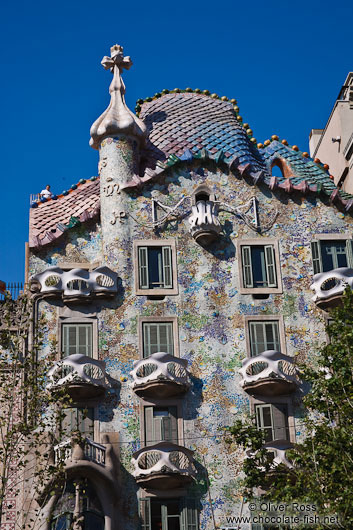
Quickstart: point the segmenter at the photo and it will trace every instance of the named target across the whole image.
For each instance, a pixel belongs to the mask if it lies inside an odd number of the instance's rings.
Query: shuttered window
[[[154,353],[161,352],[167,353],[174,355],[173,322],[144,322],[142,326],[143,334],[143,357],[146,358]]]
[[[70,355],[77,354],[81,354],[92,357],[92,331],[93,327],[91,323],[86,324],[66,323],[62,325],[62,357],[64,358]]]
[[[145,498],[139,500],[139,510],[141,519],[141,523],[142,530],[152,530],[156,529],[167,530],[198,530],[199,526],[198,521],[198,512],[196,508],[196,501],[191,498],[169,499]]]
[[[94,408],[67,408],[63,410],[62,429],[64,435],[69,437],[72,431],[80,431],[82,435],[89,438],[93,440],[94,438]]]
[[[254,357],[258,355],[267,350],[273,350],[280,351],[281,349],[279,337],[279,321],[254,321],[249,323],[250,350],[251,357]]]
[[[288,415],[288,406],[285,404],[261,404],[255,405],[256,421],[258,429],[264,430],[265,442],[270,442],[276,440],[289,440]]]
[[[273,245],[242,245],[241,248],[242,268],[243,274],[243,284],[245,288],[262,288],[267,287],[272,288],[277,287],[277,278],[275,260],[275,251]]]
[[[353,267],[352,250],[352,240],[319,240],[317,241],[312,241],[311,245],[313,266],[314,275],[321,272],[327,272],[342,267]]]
[[[139,289],[173,289],[172,259],[172,251],[171,246],[150,246],[139,246],[138,251]]]
[[[177,406],[161,407],[151,407],[153,406],[144,408],[145,416],[145,436],[146,446],[153,445],[162,441],[168,441],[177,444],[178,442],[177,417]]]

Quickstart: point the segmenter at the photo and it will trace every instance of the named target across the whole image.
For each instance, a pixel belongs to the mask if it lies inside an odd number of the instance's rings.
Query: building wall
[[[141,447],[141,401],[132,390],[130,373],[133,361],[140,358],[138,330],[140,317],[177,317],[180,358],[187,359],[192,383],[190,390],[181,400],[184,437],[180,444],[195,451],[198,473],[197,479],[189,489],[189,495],[195,495],[200,500],[200,529],[209,530],[213,529],[212,508],[217,525],[225,524],[226,515],[239,515],[241,502],[238,485],[241,478],[242,451],[226,444],[223,429],[239,418],[249,417],[250,398],[241,388],[238,370],[247,354],[245,317],[265,315],[283,317],[286,353],[300,361],[311,362],[317,350],[325,340],[324,315],[311,301],[312,267],[310,245],[313,235],[323,233],[352,234],[352,219],[317,199],[279,191],[273,194],[266,188],[249,186],[245,181],[224,173],[212,166],[202,168],[195,165],[190,169],[173,169],[161,181],[147,185],[137,194],[124,193],[127,216],[117,222],[125,223],[122,235],[109,248],[109,262],[120,278],[120,290],[115,300],[69,305],[68,309],[57,299],[39,301],[39,312],[48,320],[43,355],[50,350],[50,342],[57,338],[59,314],[71,311],[97,314],[99,358],[106,361],[107,369],[117,386],[109,391],[98,407],[98,432],[119,434],[121,468],[120,473],[123,529],[138,529],[137,497],[139,493],[132,474],[131,455]],[[262,235],[253,230],[234,214],[221,212],[219,218],[223,228],[222,239],[208,248],[201,248],[189,234],[189,207],[181,207],[182,219],[173,220],[156,230],[142,225],[151,221],[151,196],[172,207],[184,196],[190,196],[200,184],[206,184],[219,200],[233,206],[244,206],[254,195],[258,199],[260,220],[273,226]],[[135,293],[134,276],[133,242],[138,240],[171,238],[176,241],[178,294],[156,301]],[[261,245],[270,239],[278,240],[281,278],[284,292],[256,300],[251,294],[241,294],[240,289],[238,241],[257,239]],[[58,242],[30,256],[30,276],[62,262],[107,262],[107,256],[102,255],[101,231],[97,223],[72,229]],[[301,420],[300,391],[292,396],[296,440],[303,436]]]
[[[350,71],[343,86],[340,94],[335,104],[324,130],[312,129],[310,137],[310,154],[312,158],[318,157],[325,164],[330,165],[330,173],[334,178],[335,184],[342,183],[342,189],[351,194],[353,190],[353,151],[352,147],[353,137],[353,117],[352,92],[353,75]],[[332,142],[332,138],[341,138],[340,142]],[[339,182],[342,177],[343,183]]]

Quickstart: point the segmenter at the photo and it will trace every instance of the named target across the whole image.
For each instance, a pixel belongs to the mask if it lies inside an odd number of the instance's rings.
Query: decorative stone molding
[[[134,369],[130,373],[133,378],[133,389],[137,394],[152,397],[165,398],[183,393],[187,391],[190,385],[187,368],[188,363],[187,360],[179,358],[163,352],[158,352],[145,359],[134,361],[133,365]]]
[[[312,299],[316,304],[318,306],[323,308],[336,306],[339,302],[347,286],[348,287],[353,288],[353,269],[345,267],[337,268],[328,272],[319,273],[314,275],[313,282],[311,288],[315,293]]]
[[[144,143],[146,132],[146,127],[142,121],[129,110],[125,102],[124,93],[125,95],[125,86],[121,76],[123,69],[129,69],[132,65],[131,57],[124,57],[123,48],[117,44],[111,47],[111,57],[104,56],[101,62],[102,66],[107,70],[109,69],[113,74],[113,79],[109,89],[111,100],[109,106],[97,120],[93,124],[90,131],[91,138],[90,145],[94,148],[98,150],[103,139],[109,136],[114,137],[121,135],[131,136]]]
[[[222,230],[218,218],[218,206],[214,202],[201,200],[196,203],[197,204],[192,206],[192,214],[188,220],[190,224],[190,233],[195,240],[202,245],[207,245],[219,237]]]
[[[87,460],[105,467],[106,460],[106,447],[88,438],[84,438],[83,444],[74,443],[68,439],[54,446],[54,462],[56,466],[61,462],[66,462],[70,460],[74,461]]]
[[[55,363],[53,367],[49,370],[48,375],[49,382],[47,386],[47,390],[54,390],[65,386],[65,389],[72,399],[76,400],[94,397],[103,394],[108,386],[107,381],[107,376],[105,370],[105,362],[97,360],[81,354],[73,354]]]
[[[103,266],[90,271],[83,269],[73,269],[69,271],[64,271],[59,267],[50,267],[41,273],[33,276],[30,281],[30,288],[32,292],[38,292],[50,296],[57,296],[62,294],[63,300],[79,301],[86,298],[95,296],[100,297],[113,297],[117,291],[117,274],[107,267]]]
[[[133,454],[132,463],[135,469],[132,473],[138,484],[158,489],[173,489],[191,482],[196,474],[196,469],[193,460],[193,451],[179,445],[174,444],[170,442],[161,442],[155,445],[143,448]]]
[[[248,393],[261,394],[267,396],[274,396],[282,394],[286,394],[295,391],[299,382],[296,374],[296,370],[292,358],[279,352],[272,350],[268,350],[255,357],[247,358],[242,361],[242,367],[239,371],[243,378],[240,384]]]

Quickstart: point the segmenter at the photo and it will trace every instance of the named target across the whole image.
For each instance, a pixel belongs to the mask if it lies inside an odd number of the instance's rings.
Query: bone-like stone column
[[[111,100],[109,106],[93,124],[90,131],[91,137],[90,144],[94,149],[99,149],[100,159],[99,163],[100,183],[101,215],[104,261],[116,269],[118,256],[116,252],[117,246],[123,242],[130,240],[129,229],[129,220],[127,216],[126,205],[127,196],[123,186],[128,182],[135,179],[138,174],[139,164],[140,147],[144,142],[146,134],[146,128],[143,122],[128,109],[125,102],[125,86],[121,76],[123,69],[129,69],[132,64],[130,57],[124,57],[123,48],[115,44],[111,49],[111,57],[105,56],[101,63],[105,69],[110,69],[114,76],[109,89]]]

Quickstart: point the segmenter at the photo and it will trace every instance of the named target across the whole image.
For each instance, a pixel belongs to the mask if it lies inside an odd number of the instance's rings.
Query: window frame
[[[171,407],[176,407],[177,417],[177,434],[178,438],[177,445],[184,445],[184,432],[183,409],[183,398],[171,399],[166,400],[164,399],[144,399],[140,398],[140,438],[142,447],[151,447],[147,444],[145,432],[145,408],[148,407],[164,408]]]
[[[240,294],[279,294],[283,292],[280,262],[279,243],[277,239],[261,237],[263,238],[244,239],[244,240],[237,241],[238,266],[240,285]],[[271,246],[273,247],[274,263],[277,282],[277,287],[244,287],[243,268],[243,254],[242,247],[251,247],[255,246],[260,246],[264,247]]]
[[[171,495],[165,496],[146,494],[142,493],[138,500],[138,511],[142,530],[151,530],[152,526],[151,510],[151,501],[159,502],[161,505],[161,511],[162,529],[165,530],[165,522],[164,524],[166,510],[165,509],[166,502],[179,501],[179,516],[180,530],[199,530],[199,510],[197,506],[199,502],[198,499],[184,495],[180,496],[180,489],[179,492],[170,491]],[[195,522],[188,520],[188,513],[189,509],[193,511]],[[149,517],[147,522],[144,521],[143,513],[146,509],[148,505],[148,513]]]
[[[174,354],[173,356],[179,358],[179,346],[178,325],[178,321],[177,317],[141,317],[141,315],[138,319],[138,342],[139,346],[140,360],[145,359],[143,355],[144,345],[144,338],[143,323],[172,323],[173,336]]]
[[[325,233],[321,234],[314,234],[310,242],[311,259],[312,269],[313,275],[323,273],[322,260],[322,256],[320,246],[321,242],[333,241],[337,242],[342,241],[346,242],[347,267],[353,268],[353,243],[352,236],[348,234],[342,233]],[[318,243],[319,247],[319,256],[318,258],[320,267],[320,271],[315,272],[314,258],[313,253],[313,243]],[[335,270],[334,268],[330,270]]]
[[[252,397],[250,406],[252,415],[255,416],[255,426],[256,424],[256,405],[265,405],[282,404],[287,406],[288,414],[288,427],[289,443],[295,443],[296,439],[296,432],[294,414],[293,407],[293,403],[291,397],[287,396],[267,396],[263,398],[257,396],[253,398]],[[276,443],[276,439],[271,442],[267,442],[266,445],[269,444]]]
[[[64,337],[63,328],[63,324],[73,325],[78,324],[92,324],[92,359],[98,359],[98,322],[96,317],[86,318],[88,317],[68,317],[61,315],[58,319],[58,351],[56,356],[58,361],[63,359],[62,355],[63,349],[63,341]]]
[[[145,447],[153,446],[163,441],[167,441],[178,445],[180,438],[179,434],[180,414],[180,410],[178,410],[178,405],[168,403],[164,405],[144,405],[143,408],[144,432],[144,439]],[[162,419],[159,422],[159,426],[161,431],[161,440],[154,439],[147,441],[146,430],[147,425],[146,416],[147,409],[152,409],[152,418],[151,431],[153,432],[155,427],[154,423],[154,409],[175,409],[175,421],[174,425],[176,433],[175,441],[168,440],[162,439],[163,423],[164,423]],[[173,419],[172,419],[174,415],[168,411],[168,418],[170,419],[169,423],[169,427],[172,427]],[[165,416],[161,416],[161,418],[167,417]],[[172,435],[172,428],[171,433]]]
[[[135,289],[135,295],[155,296],[178,295],[177,270],[176,243],[174,239],[151,239],[149,240],[139,240],[133,242],[134,269]],[[150,248],[153,247],[170,247],[171,251],[171,268],[172,286],[171,288],[167,288],[145,289],[140,287],[140,280],[139,273],[140,269],[139,264],[139,248],[144,247]]]
[[[102,438],[102,434],[100,430],[98,411],[99,397],[98,399],[88,400],[86,399],[84,402],[80,401],[76,401],[66,408],[73,409],[93,409],[93,437],[92,441],[100,443],[100,441]],[[58,425],[56,425],[56,435],[58,438],[60,434]],[[62,441],[70,438],[64,436]]]
[[[256,358],[251,355],[251,343],[250,326],[250,322],[270,322],[277,321],[278,323],[279,336],[280,348],[280,352],[287,356],[286,338],[285,334],[284,319],[282,315],[259,315],[253,316],[249,315],[244,317],[244,325],[246,332],[246,349],[248,358]]]

